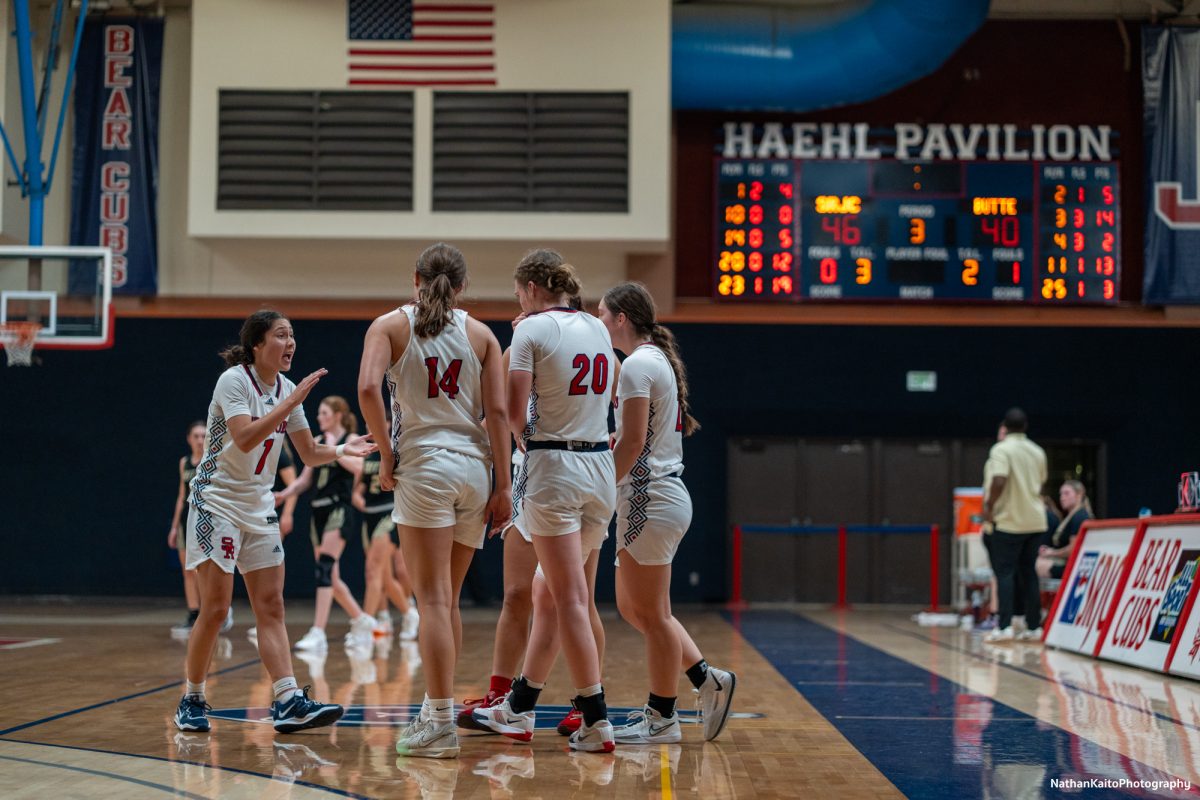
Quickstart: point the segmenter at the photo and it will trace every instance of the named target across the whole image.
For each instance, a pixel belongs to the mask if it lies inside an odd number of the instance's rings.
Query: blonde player
[[[362,459],[342,456],[332,462],[303,470],[298,479],[276,495],[276,502],[285,502],[315,487],[309,506],[312,512],[310,534],[314,552],[316,593],[314,620],[311,629],[293,646],[298,650],[324,655],[328,647],[326,629],[333,601],[336,599],[351,621],[350,632],[344,637],[347,648],[368,656],[372,647],[376,620],[359,606],[347,584],[340,577],[339,561],[346,544],[345,535],[353,482],[362,469]],[[344,442],[357,430],[357,420],[345,399],[336,394],[322,399],[318,407],[318,423],[324,443],[335,446]]]
[[[700,427],[688,412],[688,389],[685,369],[671,331],[657,323],[653,298],[640,283],[624,283],[607,291],[598,310],[616,348],[625,353],[617,389],[617,440],[614,455],[618,482],[617,539],[618,565],[616,583],[619,613],[644,635],[651,691],[645,708],[615,730],[616,742],[641,744],[677,742],[682,737],[675,709],[678,674],[681,665],[700,694],[704,740],[712,740],[720,733],[727,719],[736,683],[735,674],[708,666],[690,636],[670,611],[671,562],[692,518],[692,502],[683,481],[682,439]]]
[[[527,317],[514,330],[508,385],[509,426],[527,451],[527,477],[521,511],[522,524],[532,535],[533,545],[555,605],[558,636],[578,693],[573,702],[584,720],[569,740],[570,749],[595,752],[612,752],[614,744],[602,687],[596,638],[590,624],[585,559],[603,541],[615,504],[615,481],[608,439],[607,416],[615,358],[607,332],[596,318],[568,307],[568,298],[581,290],[573,268],[552,250],[535,250],[524,257],[515,270],[516,295]],[[533,734],[536,704],[543,682],[522,675],[501,705],[473,711],[475,720],[500,733],[526,740]],[[532,641],[525,660],[530,664]]]
[[[366,556],[366,587],[363,605],[366,613],[377,619],[378,630],[383,636],[377,634],[375,645],[387,648],[393,628],[388,607],[389,598],[402,614],[400,640],[416,638],[417,611],[411,603],[408,589],[401,584],[394,573],[396,562],[403,566],[403,558],[399,551],[399,537],[392,517],[394,502],[392,494],[383,490],[380,481],[380,454],[374,453],[363,460],[362,471],[355,479],[350,504],[359,511],[363,519],[363,549]]]
[[[241,327],[240,343],[221,353],[228,367],[218,380],[209,409],[204,457],[190,486],[186,568],[196,569],[201,611],[188,642],[186,690],[173,721],[183,731],[209,731],[204,683],[220,628],[230,607],[235,564],[243,575],[257,623],[260,657],[274,683],[273,724],[276,731],[285,733],[331,724],[342,716],[342,706],[311,701],[294,678],[285,626],[283,601],[284,555],[272,490],[283,434],[287,433],[298,456],[308,465],[326,463],[346,454],[362,457],[376,449],[367,437],[353,437],[338,447],[314,443],[301,403],[327,370],[319,369],[296,385],[281,375],[292,366],[296,343],[290,322],[276,311],[262,310],[250,316]]]
[[[380,484],[384,490],[395,490],[393,518],[399,526],[400,542],[421,610],[418,643],[427,681],[427,692],[420,714],[400,734],[395,748],[400,755],[445,758],[457,756],[459,748],[453,717],[453,676],[462,637],[457,598],[475,550],[482,547],[489,517],[494,528],[502,528],[511,513],[511,482],[501,349],[490,329],[454,307],[466,281],[466,260],[457,248],[440,242],[426,249],[417,260],[415,276],[416,301],[376,319],[366,334],[359,378],[359,399],[369,430],[380,436],[386,429],[386,414],[379,387],[385,376],[391,392],[394,416],[393,431],[401,418],[404,424],[389,446],[381,449]],[[495,458],[495,488],[489,468]]]

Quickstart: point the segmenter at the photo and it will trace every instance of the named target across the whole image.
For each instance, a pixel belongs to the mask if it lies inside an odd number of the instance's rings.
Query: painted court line
[[[98,708],[142,697],[169,689],[179,687],[181,682],[177,680],[170,683],[140,692],[113,699],[103,701],[80,708],[64,712],[30,722],[21,724],[4,730],[0,730],[0,736],[5,736],[12,733]],[[260,658],[245,662],[211,673],[211,676],[218,676],[260,663]]]
[[[1014,665],[1007,664],[949,643],[941,642],[895,626],[884,624],[884,626],[894,631],[948,650],[967,655],[976,660],[997,665],[1066,689],[1100,699],[1117,706],[1150,715],[1162,721],[1169,722],[1196,731],[1200,731],[1200,726],[1183,720],[1102,694],[1066,681],[1056,680],[1043,674]]]
[[[12,739],[0,740],[4,741],[41,747],[48,747],[82,752],[97,753],[176,764],[186,764],[226,772],[248,775],[265,779],[275,783],[281,783],[289,786],[296,785],[355,800],[374,800],[369,796],[351,792],[302,780],[282,780],[270,774],[226,766],[216,766],[205,762],[185,760],[94,748]],[[171,791],[176,791],[173,787]]]
[[[204,796],[184,791],[174,787],[134,778],[114,773],[57,763],[0,755],[0,760],[17,762],[55,769],[67,770],[129,783],[158,790],[174,796],[179,796],[196,800],[207,800]]]

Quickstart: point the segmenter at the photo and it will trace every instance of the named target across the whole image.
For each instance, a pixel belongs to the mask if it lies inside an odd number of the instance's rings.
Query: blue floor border
[[[1017,710],[835,630],[788,611],[723,612],[726,619],[830,723],[907,797],[919,800],[982,797],[1108,798],[1153,796],[1146,790],[1113,788],[1104,781],[1118,777],[1087,772],[1087,764],[1123,764],[1147,779],[1179,780]],[[1098,788],[1056,788],[1052,781],[1095,781]]]

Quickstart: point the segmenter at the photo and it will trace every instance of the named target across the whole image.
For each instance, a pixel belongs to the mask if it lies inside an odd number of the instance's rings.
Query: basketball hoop
[[[8,366],[31,366],[35,340],[42,327],[41,322],[17,321],[0,324],[0,343],[6,352]]]

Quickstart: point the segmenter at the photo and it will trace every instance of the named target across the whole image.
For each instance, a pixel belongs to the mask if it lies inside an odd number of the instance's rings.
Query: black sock
[[[189,609],[188,616],[188,624],[193,625],[198,618],[199,613],[199,609]]]
[[[676,697],[662,697],[650,692],[647,705],[652,709],[660,714],[663,718],[670,718],[675,714]]]
[[[513,712],[520,713],[532,710],[536,706],[541,690],[530,687],[525,677],[521,676],[513,682],[509,699],[509,704]]]
[[[590,727],[599,721],[607,718],[607,710],[604,693],[602,692],[587,697],[577,696],[574,700],[574,705],[581,713],[585,723]]]
[[[709,666],[706,660],[702,659],[691,667],[686,670],[686,675],[695,688],[699,689],[704,684],[707,674]]]

